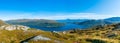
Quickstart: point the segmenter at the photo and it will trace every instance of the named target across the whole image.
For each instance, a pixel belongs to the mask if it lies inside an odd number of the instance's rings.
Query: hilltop
[[[10,20],[6,21],[7,23],[15,25],[23,25],[28,26],[32,28],[38,28],[38,29],[42,27],[49,27],[47,28],[52,27],[61,27],[65,24],[61,23],[60,23],[54,20],[41,19],[19,19],[15,20]]]
[[[114,24],[108,21],[102,20],[86,20],[88,21],[78,22],[73,22],[73,24],[80,25],[82,25],[86,27],[84,28],[89,28],[94,27],[99,25],[106,26],[104,25]]]
[[[0,21],[0,26],[4,25],[8,25],[8,24],[1,20]]]
[[[120,17],[113,17],[109,18],[103,20],[109,21],[113,23],[119,23],[120,21]]]
[[[30,27],[25,26],[21,25],[11,25],[1,20],[0,21],[0,30],[10,30],[8,31],[15,30],[28,30]]]

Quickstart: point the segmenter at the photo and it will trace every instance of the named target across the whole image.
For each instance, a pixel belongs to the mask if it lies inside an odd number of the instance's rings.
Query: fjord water
[[[86,26],[78,25],[69,23],[67,24],[63,25],[65,26],[59,27],[48,27],[50,28],[44,27],[34,27],[41,30],[50,31],[62,31],[75,29],[84,29],[85,27]]]
[[[72,20],[66,19],[68,20],[55,20],[60,23],[65,23],[65,25],[61,27],[49,27],[51,28],[44,27],[40,27],[36,29],[38,29],[48,31],[63,31],[76,29],[83,29],[88,28],[86,26],[82,25],[73,24],[72,22],[81,22],[89,20],[87,19],[76,20]],[[36,27],[35,26],[35,28],[36,28]]]

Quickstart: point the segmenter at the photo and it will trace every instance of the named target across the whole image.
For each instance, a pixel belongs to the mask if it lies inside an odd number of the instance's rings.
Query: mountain
[[[100,26],[101,25],[102,26],[111,24],[120,23],[120,17],[112,17],[110,18],[98,20],[90,20],[90,19],[80,22],[73,22],[73,24],[82,25],[87,27],[85,28],[92,28],[90,27]]]
[[[120,23],[120,17],[112,17],[110,18],[105,19],[103,20],[109,21],[113,23]]]
[[[61,23],[56,22],[58,21],[52,20],[40,19],[20,19],[16,20],[11,20],[5,21],[9,24],[18,25],[24,25],[32,28],[36,28],[40,29],[42,27],[48,27],[46,28],[55,27],[53,28],[57,27],[61,27],[65,24]]]
[[[52,20],[40,19],[18,19],[14,20],[11,20],[5,21],[11,23],[15,22],[15,23],[28,22],[34,22],[47,23],[56,23],[56,21]]]
[[[1,20],[0,21],[0,30],[11,30],[9,31],[14,30],[28,30],[29,28],[29,27],[21,25],[11,25]]]
[[[56,20],[56,21],[64,23],[69,23],[78,22],[82,22],[90,19],[66,19],[64,20]]]
[[[110,24],[113,24],[111,22],[103,20],[86,20],[88,21],[79,22],[75,22],[72,24],[82,25],[87,27],[85,28],[88,28],[100,25],[102,26]]]
[[[8,25],[8,24],[1,20],[0,21],[0,26],[4,25]]]

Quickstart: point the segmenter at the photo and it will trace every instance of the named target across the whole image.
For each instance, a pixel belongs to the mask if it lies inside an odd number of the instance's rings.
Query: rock
[[[116,34],[107,34],[107,37],[111,38],[117,36]]]
[[[29,27],[21,25],[2,25],[4,26],[0,26],[0,29],[12,31],[10,30],[28,30],[29,28]]]
[[[43,35],[39,35],[35,37],[31,40],[39,41],[37,40],[52,40],[50,38],[42,36]]]

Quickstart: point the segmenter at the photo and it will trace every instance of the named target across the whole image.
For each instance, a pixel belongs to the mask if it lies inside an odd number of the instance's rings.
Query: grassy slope
[[[55,34],[50,32],[46,32],[39,30],[29,29],[31,30],[26,31],[20,30],[16,30],[10,31],[4,30],[0,30],[0,43],[4,42],[5,43],[20,43],[21,41],[31,37],[34,36],[40,35],[51,38],[53,40],[48,41],[44,41],[42,40],[43,43],[50,42],[48,43],[52,43],[54,40],[58,40],[64,42],[70,42],[72,41],[68,41],[64,39],[66,37],[59,37],[59,38],[54,36],[57,34]],[[36,43],[40,43],[41,41],[38,42],[37,40],[37,42],[35,41],[30,40],[29,42],[32,43],[32,42]],[[59,35],[58,34],[58,36],[59,36]]]
[[[112,24],[114,25],[110,25],[102,27],[98,26],[100,27],[96,27],[86,30],[76,30],[66,31],[66,34],[61,33],[63,32],[55,33],[51,32],[47,32],[39,30],[31,29],[27,31],[17,30],[10,31],[4,30],[0,30],[0,43],[4,42],[5,43],[20,43],[20,41],[24,40],[33,36],[41,35],[47,37],[48,37],[53,40],[47,41],[41,40],[37,41],[29,40],[29,43],[56,43],[54,41],[56,40],[61,42],[59,43],[76,43],[74,42],[79,43],[120,43],[119,39],[120,41],[120,30],[116,30],[116,26],[120,24]],[[110,36],[111,34],[116,34],[111,36]],[[109,35],[110,37],[108,37]]]

